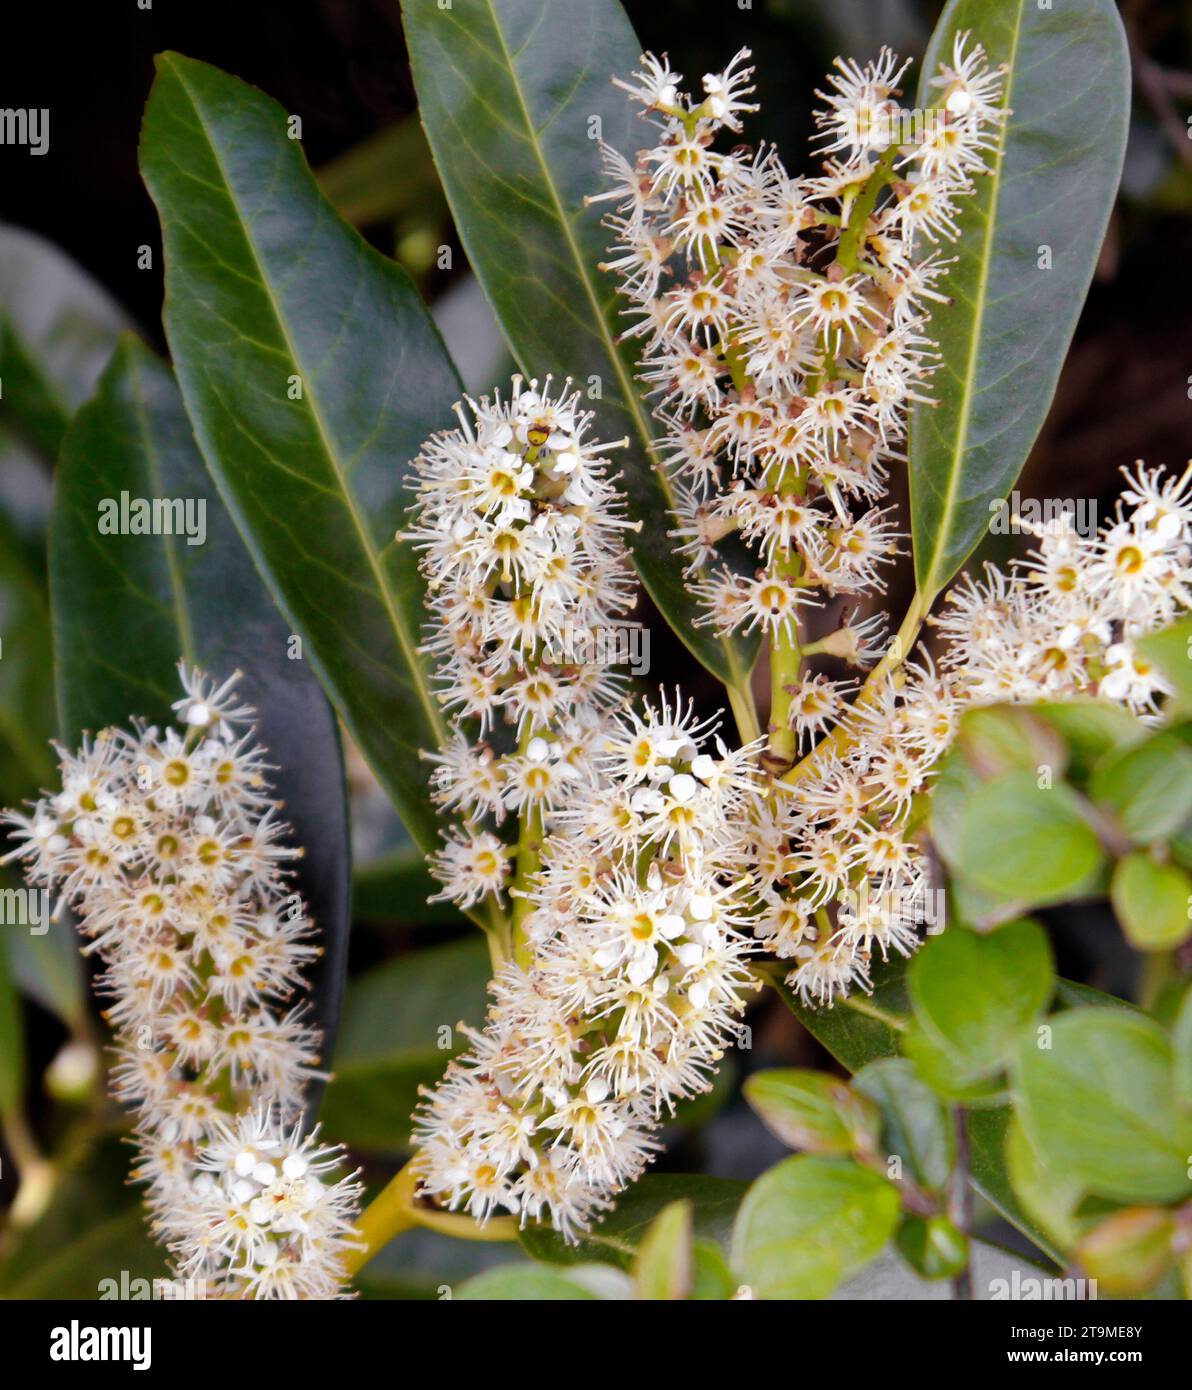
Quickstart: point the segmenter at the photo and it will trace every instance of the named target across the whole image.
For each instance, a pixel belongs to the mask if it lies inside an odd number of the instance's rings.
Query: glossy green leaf
[[[876,963],[872,972],[873,993],[851,995],[830,1007],[813,1008],[803,1003],[779,973],[775,972],[774,987],[805,1028],[839,1061],[854,1073],[876,1058],[898,1055],[901,1028],[905,1026],[909,1008],[905,985],[907,960],[895,954],[889,961]]]
[[[950,61],[955,36],[965,30],[984,45],[993,63],[1010,65],[1003,102],[1012,112],[986,160],[991,171],[959,214],[960,239],[948,253],[957,257],[944,285],[951,302],[934,307],[929,330],[943,361],[931,384],[939,405],[916,407],[911,425],[909,474],[916,575],[921,593],[932,597],[950,580],[987,530],[991,505],[1013,485],[1043,422],[1102,244],[1121,170],[1130,110],[1130,76],[1125,37],[1113,0],[1042,6],[1035,0],[949,0],[923,60],[918,105],[927,108],[940,100],[941,89],[927,85],[940,63]]]
[[[15,431],[47,460],[54,460],[72,412],[90,395],[121,331],[129,326],[125,315],[103,289],[72,260],[38,235],[10,225],[0,225],[0,378],[4,388],[0,402],[0,424]]]
[[[969,1144],[969,1167],[970,1183],[974,1190],[1012,1225],[1030,1240],[1049,1258],[1058,1263],[1063,1263],[1061,1246],[1047,1224],[1043,1223],[1031,1207],[1022,1200],[1011,1182],[1007,1136],[1014,1119],[1013,1109],[1007,1104],[965,1110],[965,1121]]]
[[[630,1271],[644,1236],[663,1209],[675,1202],[690,1202],[694,1238],[723,1245],[728,1241],[739,1206],[746,1191],[746,1183],[704,1175],[646,1174],[618,1197],[614,1209],[575,1244],[569,1244],[551,1228],[528,1226],[520,1235],[521,1245],[533,1259],[563,1264],[599,1261]]]
[[[654,1301],[674,1301],[686,1298],[691,1291],[693,1279],[693,1240],[692,1207],[689,1200],[678,1200],[664,1207],[650,1226],[638,1247],[633,1266],[635,1290],[639,1298]]]
[[[188,412],[205,460],[252,553],[351,732],[422,849],[438,843],[420,751],[442,743],[445,725],[416,651],[426,616],[413,552],[393,536],[407,521],[409,462],[431,431],[448,425],[459,383],[437,335],[404,270],[381,257],[332,211],[287,131],[287,114],[263,93],[205,64],[169,52],[158,58],[158,75],[146,110],[141,149],[143,174],[162,218],[167,274],[165,325]]]
[[[584,208],[584,198],[605,188],[596,135],[630,156],[643,143],[642,127],[631,104],[609,78],[628,75],[639,63],[640,46],[617,0],[456,0],[446,9],[433,0],[403,0],[402,9],[422,116],[465,249],[523,370],[529,375],[571,376],[588,395],[604,439],[628,437],[632,447],[623,469],[632,515],[644,523],[640,534],[629,537],[639,572],[653,600],[693,653],[728,686],[744,692],[757,648],[757,640],[718,639],[692,623],[698,613],[682,579],[682,563],[669,536],[672,493],[651,464],[652,423],[635,385],[633,345],[615,342],[624,327],[614,276],[597,271],[609,241],[598,208]],[[590,394],[595,377],[600,395]]]
[[[483,1022],[491,967],[485,942],[475,937],[416,950],[381,965],[350,981],[345,995],[343,1020],[332,1080],[325,1095],[322,1114],[330,1134],[364,1152],[391,1153],[409,1148],[410,1118],[418,1099],[418,1087],[436,1082],[450,1057],[467,1042],[456,1026],[461,1020],[475,1027]]]
[[[931,1280],[949,1278],[960,1272],[969,1261],[969,1243],[967,1237],[944,1216],[923,1217],[911,1215],[904,1217],[897,1231],[896,1242],[900,1253],[910,1266],[923,1277]]]
[[[745,1081],[743,1089],[746,1100],[771,1131],[788,1146],[805,1152],[842,1155],[875,1149],[880,1121],[878,1108],[864,1096],[858,1094],[846,1083],[823,1072],[791,1068],[756,1072]]]
[[[792,1011],[832,1056],[850,1071],[858,1073],[869,1063],[882,1058],[895,1058],[906,1035],[910,1008],[905,985],[906,960],[898,957],[874,967],[874,995],[840,1001],[830,1009],[810,1009],[801,1004],[787,985],[776,982],[774,987]],[[1050,1255],[1057,1253],[1015,1200],[1006,1177],[1004,1159],[1004,1125],[1009,1112],[1004,1105],[973,1111],[968,1115],[971,1152],[970,1176],[973,1187],[1014,1225]]]
[[[1173,836],[1192,819],[1192,750],[1172,732],[1163,731],[1141,744],[1107,754],[1097,765],[1090,780],[1089,794],[1099,804],[1112,812],[1129,838],[1136,844],[1150,844]]]
[[[802,1155],[785,1160],[766,1172],[748,1189],[733,1230],[732,1269],[756,1297],[772,1299],[824,1298],[877,1255],[895,1231],[899,1214],[899,1196],[895,1187],[879,1175],[849,1159]]]
[[[14,931],[8,935],[8,955],[13,978],[20,991],[50,1013],[56,1015],[75,1035],[84,1032],[89,1014],[88,989],[78,938],[71,926],[72,919],[67,908],[62,908],[62,921],[50,925],[50,929],[44,932]],[[14,876],[0,880],[0,888],[8,885],[19,886],[21,881]]]
[[[1006,1123],[1005,1144],[1006,1171],[1015,1196],[1025,1211],[1061,1248],[1070,1249],[1079,1237],[1081,1226],[1075,1213],[1085,1195],[1083,1185],[1066,1170],[1041,1161],[1018,1119],[1011,1114]]]
[[[880,1109],[883,1121],[882,1148],[887,1155],[897,1155],[902,1161],[905,1174],[921,1187],[933,1191],[941,1191],[947,1182],[954,1161],[955,1139],[948,1115],[937,1096],[921,1081],[910,1062],[902,1058],[884,1058],[868,1064],[853,1079],[853,1088],[872,1099]]]
[[[954,871],[980,889],[1028,904],[1044,903],[1077,893],[1104,865],[1103,853],[1074,793],[1063,783],[1040,788],[1034,773],[1022,770],[1008,772],[972,789],[960,807],[952,843],[940,849]]]
[[[1187,1169],[1187,1155],[1192,1144],[1192,1125],[1177,1114],[1173,1093],[1172,1046],[1162,1028],[1144,1016],[1114,1009],[1075,1009],[1053,1017],[1041,1034],[1032,1028],[1024,1032],[1017,1047],[1012,1072],[1016,1108],[1029,1141],[1042,1162],[1066,1172],[1091,1193],[1117,1201],[1166,1201],[1186,1196],[1192,1188]]]
[[[304,854],[294,880],[321,932],[324,955],[311,973],[311,993],[328,1048],[333,1038],[346,963],[350,873],[342,763],[335,719],[308,662],[290,659],[289,628],[278,614],[202,465],[176,385],[168,368],[130,335],[122,339],[93,399],[78,412],[65,439],[57,475],[50,547],[51,588],[61,733],[67,746],[77,746],[83,731],[127,724],[133,715],[160,725],[172,721],[171,703],[182,695],[175,666],[180,658],[222,680],[241,670],[240,692],[256,710],[259,735],[276,770],[269,775]],[[190,499],[190,534],[105,534],[98,526],[109,500]],[[51,929],[72,931],[66,920]]]
[[[1111,900],[1119,922],[1131,943],[1140,950],[1167,950],[1179,945],[1192,931],[1192,878],[1177,866],[1156,862],[1146,851],[1137,851],[1126,856],[1116,865],[1111,882]]]
[[[929,940],[913,958],[908,971],[908,988],[916,1019],[932,1043],[954,1059],[965,1083],[984,1081],[1004,1066],[1020,1028],[1043,1010],[1054,988],[1051,952],[1045,932],[1035,923],[1027,920],[1010,923],[984,936],[958,927]]]
[[[1165,629],[1141,638],[1136,644],[1139,651],[1157,665],[1173,687],[1178,704],[1185,709],[1192,708],[1192,616],[1186,616]]]

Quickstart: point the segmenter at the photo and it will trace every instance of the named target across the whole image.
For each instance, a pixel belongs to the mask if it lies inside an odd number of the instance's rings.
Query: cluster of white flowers
[[[749,905],[739,869],[749,847],[743,833],[755,800],[754,747],[730,752],[675,699],[607,723],[592,786],[558,812],[530,898],[533,910],[525,923],[534,957],[528,970],[510,964],[499,973],[486,1026],[425,1101],[415,1122],[421,1145],[415,1164],[422,1192],[447,1208],[463,1208],[482,1221],[502,1207],[525,1221],[545,1217],[569,1238],[585,1228],[619,1190],[639,1175],[658,1147],[656,1131],[679,1099],[704,1091],[736,1027],[752,982],[747,966]]]
[[[1192,604],[1192,466],[1177,478],[1139,464],[1127,478],[1115,515],[1093,535],[1079,535],[1065,517],[1043,531],[1037,551],[1008,578],[989,566],[981,581],[968,577],[954,588],[937,626],[952,641],[944,661],[965,700],[982,702],[1060,699],[1087,692],[1123,704],[1144,718],[1156,713],[1158,698],[1171,692],[1159,671],[1135,647],[1136,638],[1170,623]]]
[[[555,809],[594,779],[593,757],[607,712],[624,698],[623,679],[605,658],[617,645],[607,639],[634,601],[634,585],[622,538],[624,508],[603,456],[612,447],[586,437],[592,415],[582,412],[568,381],[553,398],[549,376],[542,387],[515,376],[511,394],[455,407],[461,428],[432,437],[414,463],[419,480],[415,527],[401,534],[420,548],[432,621],[425,649],[435,663],[440,698],[457,723],[449,745],[430,756],[437,765],[432,784],[438,804],[466,821],[450,835],[435,864],[447,896],[467,907],[507,885],[511,855],[496,831],[510,814],[529,820],[539,836]]]
[[[932,909],[927,859],[915,840],[914,799],[928,787],[963,707],[1096,696],[1151,720],[1170,686],[1136,645],[1138,637],[1167,625],[1192,605],[1192,466],[1179,478],[1139,467],[1128,478],[1117,511],[1098,532],[1081,536],[1065,518],[1043,530],[1036,550],[1006,573],[987,565],[982,579],[967,577],[954,587],[934,625],[946,640],[937,669],[927,659],[886,677],[844,715],[842,741],[828,743],[788,794],[769,804],[756,861],[778,869],[772,884],[762,886],[769,907],[754,929],[778,955],[798,961],[787,981],[810,1003],[828,1003],[856,984],[866,987],[873,952],[910,954]]]
[[[343,1282],[339,1258],[350,1245],[359,1187],[351,1176],[325,1182],[340,1156],[295,1127],[304,1088],[318,1064],[319,1036],[293,1002],[308,963],[321,952],[300,896],[291,890],[287,865],[301,852],[285,845],[288,828],[267,788],[265,755],[251,727],[252,710],[236,702],[234,677],[221,685],[180,666],[184,695],[175,705],[180,728],[106,729],[73,754],[60,749],[61,790],[36,803],[29,814],[6,813],[30,882],[49,887],[78,914],[80,931],[106,966],[96,985],[112,1001],[104,1015],[116,1030],[115,1095],[138,1112],[138,1179],[145,1182],[155,1223],[185,1276],[219,1297],[331,1298]]]
[[[796,646],[799,610],[822,595],[854,595],[884,587],[880,568],[896,554],[897,533],[890,511],[881,506],[889,460],[901,458],[908,403],[920,400],[937,354],[925,333],[927,310],[949,262],[918,248],[956,236],[958,200],[972,191],[1005,114],[999,103],[1003,74],[962,34],[951,60],[932,80],[939,100],[930,112],[903,112],[896,99],[904,67],[887,49],[866,66],[839,60],[817,120],[827,161],[817,177],[791,177],[772,147],[712,149],[719,131],[740,132],[752,70],[743,49],[721,74],[704,76],[702,99],[685,96],[667,62],[646,54],[634,81],[620,83],[643,108],[657,135],[632,164],[609,146],[603,150],[613,190],[592,201],[611,200],[616,210],[605,220],[618,236],[607,267],[618,272],[635,321],[626,333],[643,341],[642,370],[666,433],[660,455],[679,488],[679,534],[694,570],[709,567],[726,536],[739,536],[754,561],[753,574],[722,564],[694,587],[717,631],[762,629],[773,642]],[[792,691],[778,689],[771,718],[801,735],[808,729]],[[875,633],[851,634],[851,654],[861,663],[872,654]],[[834,696],[820,684],[809,696],[813,710]]]
[[[584,1228],[649,1161],[657,1147],[656,1130],[678,1100],[706,1088],[749,987],[743,905],[730,866],[742,858],[741,809],[754,798],[751,750],[707,752],[709,735],[677,696],[638,716],[625,712],[624,678],[599,657],[609,646],[591,640],[626,612],[635,590],[623,540],[623,505],[574,397],[515,380],[511,397],[468,401],[459,430],[432,438],[416,463],[421,485],[413,541],[422,548],[433,624],[428,646],[456,732],[434,759],[438,803],[466,821],[451,830],[436,865],[448,896],[467,906],[493,894],[517,922],[513,954],[496,976],[489,1018],[415,1117],[420,1146],[414,1165],[423,1197],[483,1220],[500,1208],[524,1221],[545,1217],[568,1236]],[[502,827],[517,816],[517,846]]]
[[[486,1220],[500,1210],[576,1237],[654,1157],[660,1128],[680,1100],[705,1090],[756,983],[749,959],[759,944],[795,964],[788,981],[809,1003],[830,1003],[854,985],[867,986],[872,954],[913,950],[931,885],[912,809],[951,740],[963,702],[1038,693],[1030,643],[1006,637],[1013,625],[1058,623],[1052,644],[1074,652],[1107,696],[1139,702],[1114,683],[1132,632],[1181,599],[1182,492],[1138,475],[1139,508],[1087,549],[1087,597],[1053,604],[1044,583],[1063,583],[1066,536],[1012,578],[961,590],[941,622],[952,646],[939,672],[927,659],[871,682],[851,708],[852,685],[795,668],[778,713],[793,751],[829,736],[793,783],[759,771],[759,743],[730,752],[678,695],[630,713],[622,677],[593,654],[591,635],[618,624],[633,600],[622,502],[575,394],[515,378],[512,392],[457,407],[460,428],[431,438],[416,463],[420,491],[408,539],[420,550],[432,619],[427,651],[455,731],[432,758],[435,801],[455,821],[434,864],[446,896],[467,907],[491,900],[513,925],[486,1022],[417,1110],[414,1170],[421,1199]],[[939,111],[919,130],[894,100],[902,69],[887,51],[866,68],[841,63],[819,120],[832,159],[823,178],[790,179],[773,151],[714,153],[719,128],[736,131],[750,91],[744,52],[692,102],[666,64],[647,56],[630,93],[661,120],[660,140],[631,167],[609,149],[621,271],[666,431],[665,458],[680,484],[684,549],[701,570],[734,531],[754,550],[760,568],[751,580],[726,567],[697,587],[720,631],[757,628],[802,658],[796,612],[814,596],[877,590],[898,536],[879,500],[935,353],[922,330],[947,262],[916,247],[955,234],[956,199],[970,192],[998,126],[1001,77],[963,37],[938,77]],[[877,623],[850,624],[813,647],[863,665],[880,650]],[[965,652],[1000,624],[984,667]],[[1106,567],[1118,577],[1119,608],[1102,602]],[[994,665],[1008,648],[1019,678],[1013,688]],[[1053,690],[1055,662],[1040,654]]]

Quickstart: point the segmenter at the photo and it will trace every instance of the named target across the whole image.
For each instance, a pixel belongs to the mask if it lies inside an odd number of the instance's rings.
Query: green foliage
[[[1174,1099],[1172,1043],[1162,1027],[1142,1015],[1098,1008],[1073,1009],[1052,1019],[1042,1029],[1025,1031],[1018,1041],[1012,1071],[1014,1101],[1027,1137],[1043,1163],[1071,1175],[1090,1194],[1121,1202],[1161,1202],[1184,1197],[1192,1190],[1186,1160],[1192,1140],[1192,1117],[1180,1112]]]
[[[161,217],[170,274],[164,319],[186,407],[202,454],[249,548],[346,724],[424,852],[437,842],[420,750],[442,743],[445,724],[417,651],[424,620],[423,591],[411,547],[393,539],[411,501],[406,466],[430,432],[447,425],[460,383],[406,272],[374,251],[333,212],[287,132],[287,114],[259,91],[202,63],[171,53],[160,56],[141,139],[142,170]]]
[[[1079,6],[1040,7],[1034,0],[949,0],[920,68],[919,107],[930,107],[940,94],[928,85],[940,62],[950,60],[954,36],[968,30],[995,62],[1009,64],[1003,104],[1011,113],[987,162],[990,172],[961,212],[946,304],[935,307],[929,328],[943,359],[930,392],[939,404],[917,407],[912,418],[909,473],[916,574],[921,592],[930,598],[940,591],[986,532],[991,504],[1012,488],[1043,422],[1103,241],[1120,174],[1129,120],[1130,74],[1125,36],[1113,0],[1083,0]]]
[[[1180,867],[1155,861],[1147,852],[1137,851],[1122,858],[1115,869],[1111,884],[1111,900],[1122,929],[1132,944],[1140,950],[1160,950],[1174,948],[1187,938],[1192,929],[1189,914],[1192,901],[1192,880]]]
[[[312,990],[319,1023],[331,1045],[345,975],[350,886],[346,804],[337,725],[309,663],[290,659],[289,630],[267,592],[230,518],[211,488],[170,370],[130,334],[122,339],[92,399],[77,413],[64,441],[56,482],[49,559],[61,734],[68,747],[77,746],[84,731],[126,725],[134,715],[161,726],[172,721],[171,703],[182,696],[176,667],[180,659],[222,681],[240,670],[239,693],[257,710],[259,734],[277,768],[270,777],[304,855],[296,882],[321,930],[324,952]],[[188,535],[101,532],[98,520],[126,495],[130,499],[189,499],[203,504],[202,544],[191,544]],[[50,930],[74,933],[69,921],[59,921]]]
[[[774,1134],[791,1147],[811,1153],[844,1155],[856,1152],[870,1152],[875,1148],[880,1121],[879,1111],[873,1103],[841,1081],[824,1073],[801,1069],[785,1069],[755,1073],[747,1079],[743,1088],[746,1099]]]
[[[883,1120],[881,1146],[884,1153],[897,1156],[902,1160],[906,1174],[927,1191],[941,1192],[947,1183],[955,1158],[955,1137],[946,1111],[938,1096],[923,1082],[910,1062],[903,1058],[884,1058],[872,1062],[859,1071],[853,1081],[853,1088],[875,1101],[880,1108]]]
[[[918,1030],[908,1038],[908,1050],[924,1078],[945,1094],[972,1099],[974,1087],[995,1077],[1005,1065],[1019,1029],[1043,1010],[1055,984],[1047,936],[1036,923],[1026,920],[1007,924],[985,936],[957,927],[929,940],[913,958],[908,973],[908,987]]]
[[[1078,799],[1064,783],[1041,788],[1034,773],[1023,769],[1004,773],[974,787],[962,805],[949,864],[959,878],[988,893],[1033,906],[1077,895],[1103,869],[1104,859],[1097,837]]]
[[[822,1298],[875,1257],[893,1234],[899,1218],[899,1195],[888,1180],[848,1159],[803,1154],[783,1161],[754,1182],[742,1203],[733,1231],[732,1264],[735,1272],[757,1297],[780,1299]]]
[[[632,1270],[641,1244],[661,1212],[679,1201],[689,1205],[697,1250],[701,1243],[721,1248],[727,1244],[747,1184],[703,1175],[676,1175],[646,1174],[622,1194],[611,1212],[574,1244],[567,1244],[559,1234],[548,1228],[529,1226],[518,1235],[524,1250],[536,1260],[568,1265],[595,1261],[609,1264],[626,1271]]]
[[[690,1294],[693,1284],[693,1225],[692,1206],[690,1200],[679,1200],[665,1206],[648,1229],[637,1250],[633,1266],[634,1283],[638,1298],[657,1301],[671,1301],[684,1299]]]

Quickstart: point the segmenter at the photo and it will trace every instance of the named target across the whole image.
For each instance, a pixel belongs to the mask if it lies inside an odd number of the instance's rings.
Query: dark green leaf
[[[722,1245],[726,1243],[747,1184],[704,1175],[646,1175],[618,1197],[615,1208],[595,1227],[581,1237],[578,1245],[567,1244],[557,1232],[545,1227],[528,1227],[520,1234],[523,1247],[534,1259],[567,1265],[600,1260],[624,1270],[631,1269],[636,1252],[653,1221],[665,1207],[676,1201],[688,1201],[692,1205],[694,1237]]]
[[[90,395],[120,332],[128,326],[127,318],[101,287],[63,253],[37,235],[12,226],[0,225],[0,379],[3,383],[0,419],[49,460],[54,460],[72,412]]]
[[[257,562],[362,751],[424,851],[438,843],[420,751],[442,743],[445,725],[416,651],[425,617],[414,554],[393,536],[406,520],[408,464],[430,432],[447,425],[459,388],[453,368],[405,272],[376,253],[332,211],[287,132],[287,114],[263,93],[205,64],[171,53],[161,55],[142,134],[142,171],[162,218],[167,269],[166,328],[195,435],[221,493]]]
[[[775,979],[774,986],[793,1013],[815,1038],[850,1071],[856,1072],[868,1062],[880,1057],[898,1055],[900,1037],[899,1024],[904,1025],[909,1009],[905,988],[906,959],[895,955],[889,961],[877,964],[872,972],[873,990],[869,995],[852,995],[829,1008],[812,1008],[802,1003],[780,976]]]
[[[15,1109],[21,1104],[24,1090],[25,1052],[23,1019],[19,997],[9,964],[9,942],[18,929],[4,922],[0,930],[0,1113]]]
[[[1112,1009],[1075,1009],[1053,1017],[1040,1037],[1035,1028],[1023,1031],[1012,1070],[1016,1107],[1030,1143],[1042,1162],[1064,1171],[1091,1193],[1117,1201],[1165,1201],[1185,1196],[1192,1187],[1186,1168],[1192,1129],[1176,1112],[1173,1095],[1171,1043],[1162,1028],[1144,1016]]]
[[[853,1087],[871,1098],[880,1108],[883,1119],[882,1148],[886,1154],[901,1157],[907,1175],[923,1188],[939,1192],[947,1182],[954,1161],[955,1141],[948,1115],[937,1097],[919,1078],[910,1062],[901,1058],[884,1058],[867,1065],[854,1078]]]
[[[18,539],[16,529],[4,511],[0,510],[0,804],[13,805],[30,797],[49,784],[55,764],[47,741],[54,735],[52,696],[52,656],[48,605],[43,577],[37,573]]]
[[[775,1299],[826,1298],[834,1288],[874,1258],[894,1233],[899,1214],[899,1192],[881,1176],[849,1159],[802,1155],[782,1161],[752,1184],[742,1203],[733,1231],[732,1264],[735,1273],[756,1297]]]
[[[682,564],[668,535],[672,495],[651,461],[652,424],[635,385],[632,343],[622,348],[615,341],[624,328],[614,278],[597,270],[609,239],[596,208],[585,209],[583,199],[604,189],[595,129],[607,143],[631,156],[643,139],[640,123],[623,92],[610,85],[612,75],[627,76],[638,63],[641,48],[617,0],[457,0],[447,9],[432,0],[403,0],[402,9],[423,120],[468,257],[526,374],[570,375],[589,395],[605,439],[627,436],[632,444],[624,478],[633,517],[645,523],[640,534],[630,537],[638,570],[653,600],[693,653],[728,686],[744,694],[757,648],[756,640],[718,639],[692,625],[697,609],[682,579]],[[592,378],[598,378],[600,395],[591,397]]]
[[[919,106],[937,103],[941,90],[927,85],[941,61],[950,61],[954,37],[967,29],[995,62],[1010,64],[1004,101],[1012,113],[987,161],[992,174],[981,179],[958,219],[961,231],[945,286],[952,302],[935,307],[928,332],[940,347],[942,364],[931,385],[938,406],[915,408],[910,438],[910,488],[916,571],[920,591],[930,599],[948,582],[987,530],[991,502],[1002,497],[1015,481],[1043,422],[1100,250],[1122,166],[1130,110],[1130,72],[1124,35],[1113,0],[1093,0],[1043,7],[1034,0],[949,0],[922,62]],[[1047,247],[1050,269],[1039,267]]]
[[[441,902],[428,903],[428,898],[440,891],[440,885],[430,876],[425,855],[417,846],[409,843],[380,858],[355,867],[353,878],[353,911],[358,920],[383,923],[418,923],[462,921],[460,910],[452,904]]]
[[[438,1080],[449,1058],[467,1042],[455,1027],[461,1020],[477,1027],[483,1020],[491,967],[484,941],[474,937],[414,951],[373,969],[349,983],[344,1002],[344,1019],[335,1061],[334,1076],[326,1091],[322,1114],[330,1134],[364,1152],[398,1153],[409,1148],[410,1118],[418,1099],[418,1087]]]
[[[349,863],[342,765],[335,719],[307,662],[289,659],[289,629],[275,609],[234,527],[210,485],[170,371],[132,336],[123,338],[94,398],[77,413],[66,438],[57,475],[50,552],[56,667],[62,735],[68,746],[76,746],[83,731],[127,724],[134,714],[159,725],[171,721],[171,704],[181,693],[175,666],[180,658],[223,680],[240,669],[240,691],[257,710],[260,736],[276,769],[270,776],[303,854],[295,882],[319,928],[325,953],[312,975],[312,995],[329,1050],[334,1034],[343,979],[349,922]],[[186,535],[100,534],[100,505],[125,493],[132,499],[192,499],[205,505],[201,545]]]
[[[50,924],[50,929],[44,932],[15,931],[8,935],[8,952],[13,979],[21,991],[49,1012],[56,1015],[73,1033],[80,1034],[85,1030],[88,1013],[88,991],[78,939],[73,929],[69,911],[63,906],[60,921]]]
[[[1013,1121],[1013,1113],[1009,1104],[966,1110],[965,1121],[969,1144],[969,1174],[972,1187],[1010,1223],[1056,1263],[1064,1263],[1061,1250],[1049,1228],[1026,1202],[1020,1200],[1008,1173],[1007,1132]]]

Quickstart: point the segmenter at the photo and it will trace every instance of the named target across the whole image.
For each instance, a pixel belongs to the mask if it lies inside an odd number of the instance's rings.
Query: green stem
[[[854,704],[854,708],[862,707],[875,699],[880,692],[885,678],[900,666],[915,643],[929,606],[922,594],[917,591],[899,630],[882,659],[869,674]],[[841,723],[782,777],[782,781],[793,784],[814,770],[822,758],[832,751],[843,753],[850,745],[850,736],[847,726]]]
[[[396,1236],[409,1229],[423,1227],[459,1239],[490,1242],[516,1240],[518,1223],[511,1217],[493,1218],[482,1225],[468,1216],[456,1213],[440,1212],[418,1204],[416,1196],[416,1177],[408,1162],[363,1211],[356,1224],[360,1237],[360,1247],[345,1252],[341,1262],[345,1278],[351,1279]]]
[[[537,807],[528,807],[520,819],[512,894],[512,954],[517,965],[524,971],[529,971],[533,964],[533,950],[525,931],[525,923],[532,909],[532,905],[526,896],[541,865],[541,848],[544,832],[541,810]]]
[[[860,252],[864,242],[869,219],[874,209],[880,191],[893,177],[893,166],[898,154],[898,145],[892,145],[885,150],[872,169],[863,188],[854,201],[850,210],[847,226],[841,232],[835,262],[846,275],[854,273],[857,269]]]

